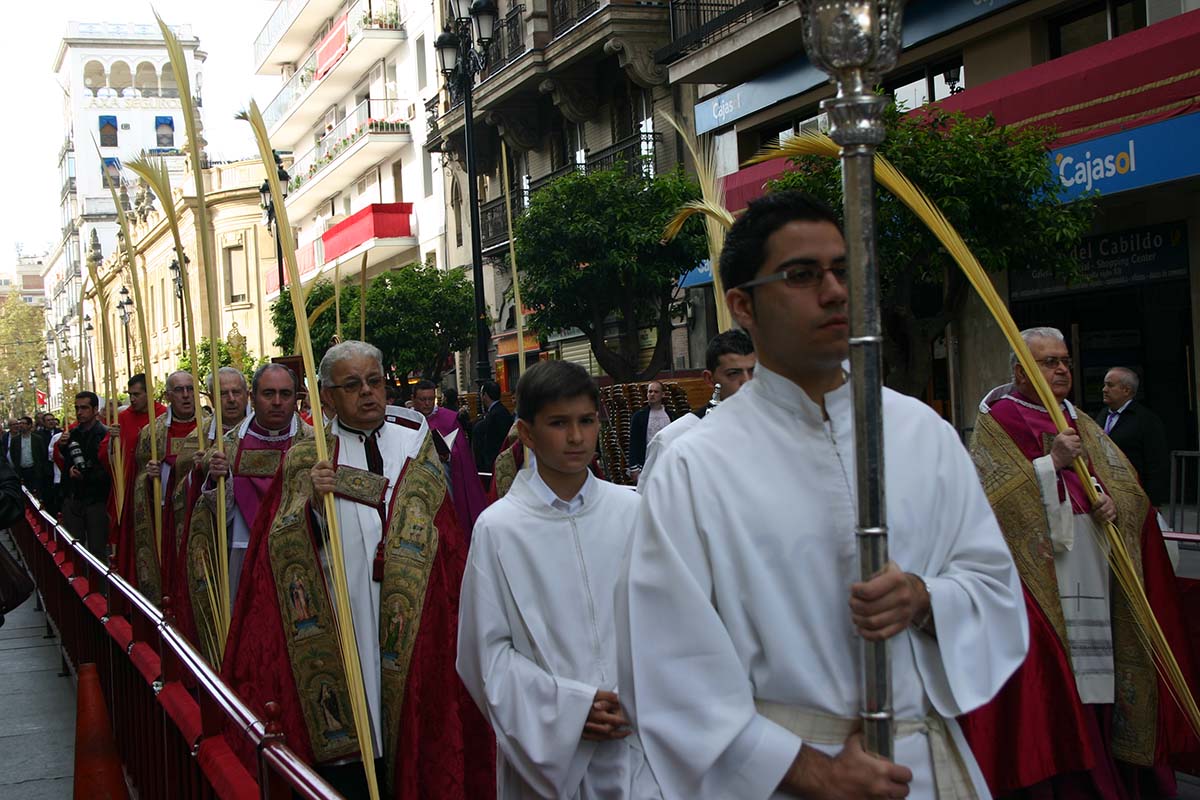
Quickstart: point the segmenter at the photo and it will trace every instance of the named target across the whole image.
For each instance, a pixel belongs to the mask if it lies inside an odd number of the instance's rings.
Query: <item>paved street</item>
[[[75,691],[72,679],[58,676],[61,665],[57,639],[46,639],[45,614],[35,610],[35,598],[31,596],[25,604],[7,616],[0,633],[0,706],[3,722],[0,726],[0,796],[8,800],[54,800],[71,797],[74,760]],[[0,545],[13,550],[8,531],[1,531]]]

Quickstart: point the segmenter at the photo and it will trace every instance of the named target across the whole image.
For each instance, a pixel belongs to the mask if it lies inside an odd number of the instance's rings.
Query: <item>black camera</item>
[[[86,463],[80,443],[75,441],[70,441],[67,446],[67,451],[71,462],[71,466],[83,473],[86,469]]]

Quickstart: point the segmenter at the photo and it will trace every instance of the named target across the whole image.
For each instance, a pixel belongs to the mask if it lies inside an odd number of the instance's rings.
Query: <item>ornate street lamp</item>
[[[177,259],[172,259],[169,264],[173,285],[175,295],[179,304],[180,310],[179,320],[180,322],[181,342],[183,350],[187,350],[186,327],[183,323],[184,316],[186,311],[184,301],[183,286],[184,276]],[[191,262],[185,254],[184,259],[184,268]]]
[[[122,286],[118,293],[121,298],[117,305],[120,320],[123,326],[124,331],[125,353],[127,368],[127,378],[132,377],[130,353],[131,347],[131,341],[129,331],[129,325],[131,320],[133,303],[130,297],[130,293],[127,287]]]
[[[450,25],[434,42],[448,91],[452,97],[462,96],[464,112],[464,144],[468,184],[472,261],[476,323],[477,378],[481,384],[492,379],[489,353],[490,329],[484,296],[482,252],[479,212],[478,183],[473,125],[472,95],[475,78],[487,65],[488,53],[499,11],[493,0],[472,0],[468,6],[467,0],[449,0]]]
[[[276,223],[277,213],[271,196],[269,181],[265,179],[260,187],[261,208],[264,212],[264,224],[272,233],[275,244],[280,294],[282,294],[284,285],[284,266],[281,241]],[[273,151],[280,189],[286,201],[289,191],[290,176],[284,168],[278,151]]]
[[[830,137],[841,146],[845,231],[849,269],[850,307],[850,351],[856,456],[857,520],[856,530],[862,579],[868,580],[884,568],[888,558],[883,459],[882,343],[875,222],[873,157],[885,137],[883,114],[887,99],[873,91],[878,79],[895,66],[900,49],[903,0],[800,0],[805,48],[810,61],[830,75],[838,95],[821,103],[831,122]],[[862,716],[866,750],[893,759],[891,682],[888,643],[862,641]]]

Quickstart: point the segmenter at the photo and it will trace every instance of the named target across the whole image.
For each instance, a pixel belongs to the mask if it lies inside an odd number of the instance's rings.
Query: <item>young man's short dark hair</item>
[[[557,360],[539,362],[528,368],[519,380],[517,388],[517,416],[528,423],[533,423],[537,415],[546,405],[563,400],[586,396],[599,410],[599,392],[594,380],[583,367],[572,362]]]
[[[492,401],[498,401],[501,397],[501,390],[499,384],[494,381],[487,381],[482,385],[480,390],[481,394],[487,395]],[[486,413],[486,408],[482,410]]]
[[[749,355],[755,352],[753,342],[748,334],[743,330],[735,328],[719,334],[709,341],[706,352],[706,367],[709,372],[713,372],[717,369],[719,360],[723,356],[728,354],[741,355]]]
[[[87,400],[92,408],[98,408],[99,404],[99,396],[93,392],[87,391],[81,391],[75,395],[75,400]]]
[[[841,231],[841,224],[835,212],[821,200],[807,193],[789,190],[768,194],[751,202],[727,234],[719,262],[720,276],[726,290],[736,288],[754,278],[764,262],[766,241],[774,233],[788,223],[796,221],[807,222],[829,222]]]
[[[145,390],[146,386],[146,379],[144,373],[137,373],[130,377],[127,383],[127,388],[131,389],[135,386],[141,385]]]
[[[458,411],[459,397],[457,389],[449,387],[443,390],[444,404],[445,407]]]
[[[31,426],[32,426],[33,422],[32,417],[28,416],[21,417],[21,421]]]

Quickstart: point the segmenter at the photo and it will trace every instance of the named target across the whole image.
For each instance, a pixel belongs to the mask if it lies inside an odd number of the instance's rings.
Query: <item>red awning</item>
[[[745,208],[750,201],[759,197],[766,193],[765,184],[778,177],[792,166],[788,159],[777,159],[743,168],[723,178],[723,184],[726,208],[735,213]]]
[[[991,113],[999,123],[1016,126],[1034,124],[1056,128],[1060,133],[1056,146],[1082,141],[1199,110],[1200,102],[1200,11],[1192,11],[1060,58],[1018,72],[965,91],[939,103],[947,111],[962,111],[975,117]]]

